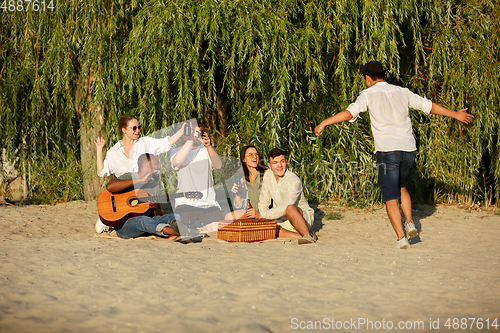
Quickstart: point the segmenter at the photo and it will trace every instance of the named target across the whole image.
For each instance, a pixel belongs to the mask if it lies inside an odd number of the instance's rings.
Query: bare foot
[[[180,237],[180,235],[171,235],[167,238],[164,239],[167,241],[172,241]]]

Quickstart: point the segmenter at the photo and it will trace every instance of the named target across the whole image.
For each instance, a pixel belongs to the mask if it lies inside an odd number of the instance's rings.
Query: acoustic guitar
[[[159,202],[174,198],[185,197],[189,199],[197,200],[202,198],[202,193],[198,191],[180,193],[176,193],[172,195],[150,196],[144,189],[136,189],[128,192],[112,193],[107,190],[101,192],[97,199],[97,203],[100,220],[106,225],[112,227],[116,227],[122,225],[128,219],[135,216],[140,216],[145,214],[149,210],[150,206],[149,202]]]

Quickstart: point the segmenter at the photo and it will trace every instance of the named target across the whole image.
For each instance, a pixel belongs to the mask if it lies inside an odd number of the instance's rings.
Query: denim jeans
[[[162,232],[163,227],[170,226],[172,220],[180,220],[179,216],[175,214],[167,214],[169,215],[156,216],[152,217],[144,216],[138,216],[130,218],[119,228],[116,228],[117,236],[125,239],[134,238],[144,234],[154,234],[160,236],[165,236]]]
[[[393,151],[389,152],[376,152],[378,176],[384,202],[396,199],[400,199],[400,189],[406,187],[406,182],[410,174],[416,158],[416,151],[411,152],[399,151]]]

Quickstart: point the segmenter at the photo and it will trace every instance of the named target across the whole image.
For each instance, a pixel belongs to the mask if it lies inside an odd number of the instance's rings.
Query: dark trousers
[[[187,205],[181,205],[174,208],[175,214],[180,216],[179,230],[181,235],[191,235],[196,232],[195,229],[199,227],[202,227],[213,222],[217,222],[223,220],[222,213],[218,207],[200,208]]]

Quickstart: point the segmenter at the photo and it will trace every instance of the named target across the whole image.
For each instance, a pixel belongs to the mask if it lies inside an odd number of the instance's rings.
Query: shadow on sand
[[[413,221],[418,232],[420,234],[422,229],[422,225],[421,221],[435,213],[437,209],[435,204],[421,204],[415,205],[412,209],[412,215]],[[324,224],[323,220],[326,216],[326,212],[321,209],[319,203],[315,202],[309,204],[314,210],[315,214],[314,215],[315,217],[311,231],[317,233],[323,228]],[[409,241],[411,245],[421,242],[420,235],[418,236]],[[404,216],[401,212],[402,217],[402,221],[404,224],[405,220]],[[406,236],[406,229],[405,234]]]

